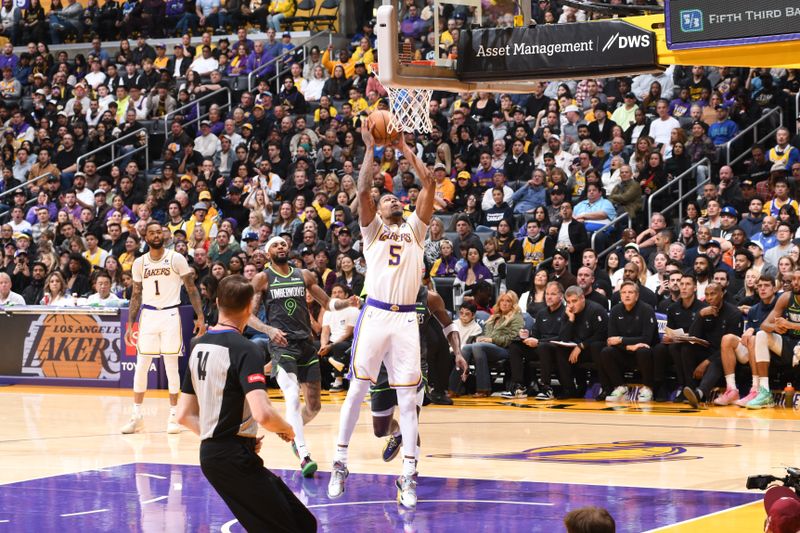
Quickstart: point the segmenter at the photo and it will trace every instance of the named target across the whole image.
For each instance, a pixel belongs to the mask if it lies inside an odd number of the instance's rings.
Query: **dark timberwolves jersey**
[[[793,292],[790,295],[790,300],[784,312],[784,318],[792,322],[800,323],[800,295]],[[796,338],[800,338],[800,330],[788,330],[787,334]]]
[[[289,274],[285,276],[279,274],[271,268],[267,268],[268,286],[264,303],[266,309],[267,321],[270,325],[283,331],[289,340],[297,340],[310,339],[311,335],[309,312],[306,300],[306,285],[301,270],[292,268]]]

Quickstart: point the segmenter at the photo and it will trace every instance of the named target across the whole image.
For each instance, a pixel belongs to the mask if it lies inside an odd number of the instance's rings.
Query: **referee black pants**
[[[278,533],[317,532],[317,523],[315,517],[284,483],[281,479],[263,466],[263,461],[255,452],[255,439],[233,437],[232,439],[206,440],[201,443],[200,452],[200,461],[202,472],[230,509],[241,525],[250,533]]]

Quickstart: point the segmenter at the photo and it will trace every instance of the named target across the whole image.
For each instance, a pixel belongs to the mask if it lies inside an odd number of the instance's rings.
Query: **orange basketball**
[[[400,134],[395,130],[389,131],[389,127],[392,116],[390,112],[383,110],[376,110],[370,113],[369,117],[372,124],[371,133],[375,140],[376,144],[383,146],[390,144],[397,140]]]

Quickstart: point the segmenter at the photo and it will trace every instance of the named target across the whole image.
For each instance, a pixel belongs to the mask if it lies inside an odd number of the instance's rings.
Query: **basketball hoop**
[[[429,113],[429,106],[433,90],[427,89],[408,88],[384,86],[388,94],[392,117],[389,127],[389,131],[430,133],[432,128]],[[380,77],[377,63],[372,63],[372,70],[380,82]],[[431,62],[422,62],[414,61],[411,63],[423,63],[428,64]]]

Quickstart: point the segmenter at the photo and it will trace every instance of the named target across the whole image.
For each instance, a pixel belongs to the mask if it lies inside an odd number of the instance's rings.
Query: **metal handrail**
[[[694,164],[688,169],[651,194],[648,198],[647,213],[647,221],[651,219],[653,212],[652,206],[654,198],[662,194],[665,190],[667,191],[673,189],[677,181],[678,186],[678,191],[679,197],[682,197],[683,183],[683,178],[693,173],[701,166],[706,166],[708,170],[707,175],[710,178],[711,162],[708,158],[704,158]]]
[[[46,173],[32,179],[28,179],[28,180],[18,185],[4,191],[0,195],[0,199],[8,196],[12,194],[16,191],[33,185],[41,179],[53,175],[50,171]]]
[[[76,163],[78,169],[82,168],[82,163],[90,158],[90,156],[111,148],[111,160],[97,167],[97,171],[113,164],[119,160],[128,157],[132,154],[145,150],[146,152],[146,162],[149,163],[149,137],[147,127],[143,127],[126,134],[89,152],[82,154],[77,158]],[[130,152],[116,156],[115,153],[115,146],[129,140],[137,138],[140,134],[144,134],[145,138],[143,145],[136,148]]]
[[[679,194],[679,198],[672,203],[666,207],[660,212],[667,213],[677,205],[679,209],[679,219],[683,219],[683,203],[685,199],[699,190],[707,183],[711,181],[710,173],[705,180],[699,183],[694,187],[688,191],[684,194]]]
[[[746,151],[731,160],[731,150],[735,142],[752,132],[753,136],[753,145],[760,143],[774,134],[779,128],[783,126],[783,113],[780,107],[775,107],[765,113],[757,120],[739,133],[733,138],[725,144],[725,164],[730,166],[734,165],[746,156],[750,152]],[[778,125],[763,137],[758,138],[758,126],[765,122],[773,117],[773,115],[777,115],[778,121]]]
[[[256,79],[257,75],[287,56],[295,53],[296,49],[288,50],[253,70],[247,76],[247,90],[252,91],[256,84],[254,80]],[[330,44],[332,37],[330,30],[323,30],[311,35],[303,44],[303,50],[305,53],[305,46],[312,41],[322,35],[327,35],[329,39]]]
[[[220,106],[221,110],[231,108],[231,92],[229,88],[221,87],[220,89],[206,94],[166,114],[163,119],[164,125],[164,134],[169,136],[169,131],[170,119],[175,116],[181,114],[186,110],[191,108],[197,105],[198,110],[198,114],[196,118],[188,122],[184,122],[182,126],[185,126],[197,123],[208,116],[208,112],[201,114],[199,111],[199,105],[202,101],[210,99],[215,96],[219,95],[220,93],[225,92],[227,97],[227,103]]]
[[[281,90],[281,79],[286,72],[290,71],[290,67],[284,63],[282,67],[278,65],[275,70],[275,74],[269,79],[268,83],[271,87],[274,82],[274,88],[276,96]],[[306,60],[306,56],[305,47],[301,47],[300,50],[302,57],[298,64],[304,64]],[[295,49],[287,52],[297,52],[297,49]]]
[[[628,213],[625,212],[597,230],[593,232],[590,242],[590,247],[595,250],[596,239],[598,234],[605,231],[610,228],[615,227],[620,222],[627,218],[628,220],[628,228],[632,227],[632,221]],[[603,252],[598,254],[598,259],[606,254],[621,241],[618,241],[605,249]]]

